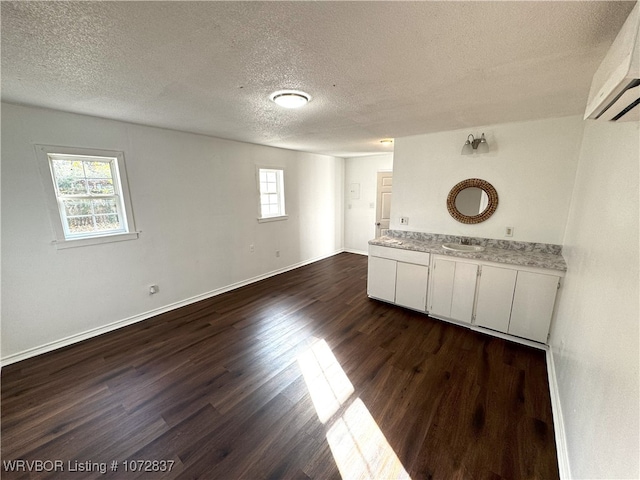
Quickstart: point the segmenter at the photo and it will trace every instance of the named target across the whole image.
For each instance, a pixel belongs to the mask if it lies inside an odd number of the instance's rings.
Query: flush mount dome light
[[[286,108],[297,108],[301,107],[305,105],[311,100],[311,96],[305,92],[293,90],[281,90],[275,92],[271,94],[269,98],[274,102],[279,105]]]

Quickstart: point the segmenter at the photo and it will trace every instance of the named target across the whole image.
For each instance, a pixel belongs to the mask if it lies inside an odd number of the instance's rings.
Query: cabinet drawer
[[[371,256],[380,257],[413,264],[429,266],[430,253],[421,252],[406,250],[375,245],[369,245],[369,255]]]

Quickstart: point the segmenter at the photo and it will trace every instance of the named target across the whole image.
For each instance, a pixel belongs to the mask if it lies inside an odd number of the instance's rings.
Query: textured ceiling
[[[342,156],[349,156],[386,151],[379,139],[483,125],[583,113],[592,76],[635,2],[546,1],[536,2],[51,2],[2,2],[2,100],[292,149]],[[314,100],[301,110],[284,110],[267,99],[272,91],[285,88],[305,90]]]

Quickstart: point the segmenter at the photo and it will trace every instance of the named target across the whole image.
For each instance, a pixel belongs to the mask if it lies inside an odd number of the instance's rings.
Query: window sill
[[[288,219],[288,215],[282,215],[284,216],[266,217],[261,217],[256,220],[260,223],[272,222],[277,221],[287,220]]]
[[[65,249],[85,246],[132,240],[137,239],[139,235],[139,232],[132,232],[130,233],[124,233],[109,235],[99,236],[88,238],[84,238],[64,240],[55,240],[52,242],[56,247],[58,249]]]

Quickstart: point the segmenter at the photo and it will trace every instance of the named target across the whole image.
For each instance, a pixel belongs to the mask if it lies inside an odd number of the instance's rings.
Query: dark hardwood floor
[[[2,478],[140,478],[275,479],[286,478],[543,479],[559,477],[544,352],[480,334],[366,297],[366,257],[345,253],[154,318],[2,369]],[[7,462],[20,459],[52,462],[28,465],[36,469],[65,471],[9,472]],[[140,466],[160,471],[153,473],[139,471]]]

